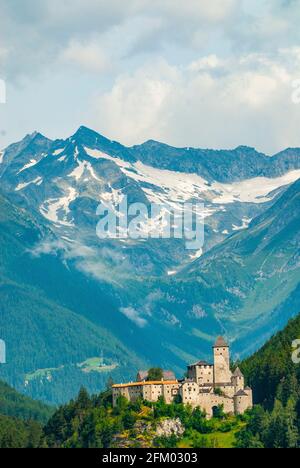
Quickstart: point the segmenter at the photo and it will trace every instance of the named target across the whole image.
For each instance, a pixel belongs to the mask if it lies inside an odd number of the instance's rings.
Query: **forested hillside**
[[[259,403],[263,405],[268,409],[272,408],[274,400],[277,396],[283,396],[285,401],[290,394],[294,392],[294,387],[300,380],[300,365],[295,364],[292,359],[292,355],[293,351],[292,344],[294,340],[300,339],[300,314],[294,319],[290,320],[285,328],[269,340],[260,350],[250,357],[242,362],[240,366],[246,377],[249,385],[253,388],[255,403]]]
[[[179,399],[171,405],[166,405],[162,399],[155,404],[150,404],[142,400],[132,404],[121,398],[116,408],[112,408],[112,398],[110,386],[102,394],[91,396],[83,388],[76,399],[58,409],[50,418],[43,429],[37,422],[17,420],[6,416],[0,416],[0,447],[57,447],[68,448],[117,447],[126,448],[133,447],[202,448],[206,447],[245,448],[295,448],[300,446],[300,393],[299,388],[300,366],[292,361],[292,342],[300,336],[300,316],[289,322],[286,328],[267,342],[265,346],[251,357],[240,363],[241,368],[254,391],[255,407],[242,416],[225,415],[221,406],[214,418],[208,421],[201,410],[182,405]],[[2,384],[0,388],[1,412],[21,418],[44,420],[46,416],[50,415],[51,409],[20,396],[10,388]]]
[[[36,448],[43,447],[43,433],[41,424],[35,421],[25,421],[18,419],[6,416],[0,415],[0,448]]]
[[[241,368],[245,374],[248,382],[252,386],[254,393],[254,401],[258,404],[250,414],[251,416],[246,427],[239,433],[237,446],[245,448],[263,447],[268,448],[295,448],[300,446],[300,365],[291,358],[296,349],[291,346],[294,341],[300,338],[300,316],[290,321],[283,331],[279,332],[264,345],[262,349],[241,364]],[[300,356],[297,351],[295,357]]]
[[[34,420],[43,423],[47,422],[54,409],[40,402],[31,399],[21,394],[16,391],[11,387],[5,383],[0,381],[0,414],[2,415],[9,416],[25,420]]]
[[[123,396],[119,399],[116,407],[112,408],[111,403],[111,394],[109,390],[98,396],[90,397],[83,388],[77,399],[62,407],[56,412],[44,429],[44,445],[53,448],[143,448],[153,447],[164,448],[202,448],[233,447],[235,440],[235,434],[243,428],[247,418],[230,416],[224,414],[221,407],[213,419],[207,420],[205,414],[198,408],[193,409],[188,405],[183,405],[179,400],[168,406],[161,397],[155,404],[140,400],[130,404]]]
[[[19,393],[5,383],[0,381],[0,448],[34,448],[43,446],[43,426],[53,413],[54,409],[40,402],[31,399]]]

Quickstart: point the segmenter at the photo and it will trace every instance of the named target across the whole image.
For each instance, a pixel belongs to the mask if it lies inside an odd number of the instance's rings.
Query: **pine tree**
[[[76,404],[77,408],[83,409],[87,409],[90,407],[91,403],[90,397],[86,389],[82,387],[80,390],[77,400]]]
[[[287,403],[287,405],[285,409],[286,431],[286,448],[297,448],[298,444],[298,437],[299,439],[297,424],[296,402],[293,398],[290,398]]]

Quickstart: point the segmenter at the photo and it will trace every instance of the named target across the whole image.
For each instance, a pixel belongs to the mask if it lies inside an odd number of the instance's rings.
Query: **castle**
[[[230,352],[229,347],[223,337],[219,337],[213,347],[214,365],[201,361],[188,366],[187,377],[183,380],[142,381],[123,384],[113,385],[112,389],[113,393],[113,405],[115,406],[119,397],[122,396],[132,402],[140,398],[152,402],[156,402],[160,397],[164,397],[166,403],[171,404],[173,400],[179,396],[183,403],[191,405],[193,407],[200,407],[206,414],[208,418],[212,417],[217,408],[222,405],[226,414],[233,414],[237,415],[242,414],[248,409],[253,407],[253,400],[251,388],[245,386],[244,377],[239,368],[232,373],[230,369]]]

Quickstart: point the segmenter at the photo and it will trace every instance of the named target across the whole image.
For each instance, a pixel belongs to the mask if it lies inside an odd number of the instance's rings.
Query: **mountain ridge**
[[[80,125],[70,137],[57,139],[53,139],[36,130],[29,134],[28,134],[22,139],[16,143],[12,143],[3,149],[7,149],[12,146],[22,142],[25,139],[34,138],[38,136],[53,143],[69,140],[71,140],[78,135],[85,135],[90,134],[98,138],[99,137],[107,142],[117,143],[127,149],[143,147],[143,146],[151,144],[161,145],[179,150],[193,149],[194,150],[204,151],[223,152],[221,151],[232,152],[241,150],[250,151],[271,158],[277,157],[283,153],[288,152],[300,152],[300,147],[287,147],[275,153],[271,154],[264,153],[256,148],[248,145],[240,144],[232,148],[218,148],[195,146],[174,146],[170,143],[167,143],[159,140],[149,139],[139,144],[126,145],[111,139],[103,134],[85,125]]]

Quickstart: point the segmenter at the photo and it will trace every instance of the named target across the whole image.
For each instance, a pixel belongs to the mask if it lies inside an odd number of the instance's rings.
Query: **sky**
[[[126,145],[138,144],[150,139],[158,140],[178,147],[185,146],[207,148],[234,148],[240,145],[247,145],[271,155],[287,147],[300,147],[300,0],[125,0],[15,0],[0,0],[0,148],[23,138],[26,134],[38,131],[53,139],[70,137],[82,124]],[[4,82],[6,90],[6,104],[2,102]]]

